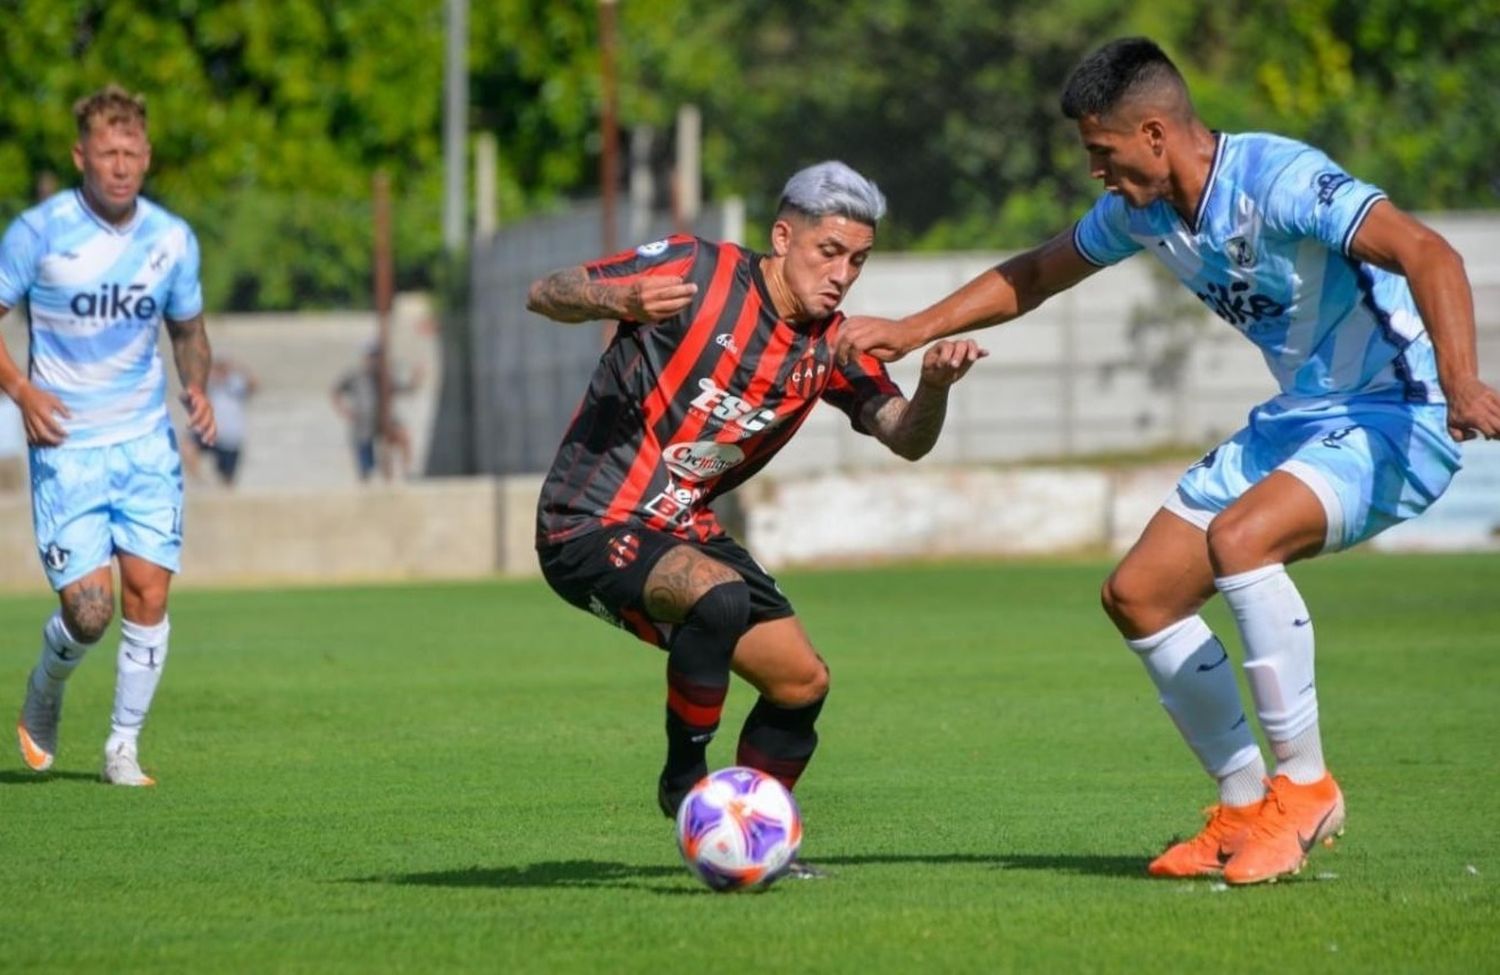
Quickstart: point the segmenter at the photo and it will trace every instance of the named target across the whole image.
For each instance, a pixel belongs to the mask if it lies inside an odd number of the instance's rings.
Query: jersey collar
[[[143,217],[144,209],[141,196],[137,196],[133,213],[130,219],[123,225],[115,225],[100,215],[90,207],[85,196],[80,188],[74,188],[75,199],[82,210],[87,215],[100,227],[110,233],[122,236],[128,235],[133,232],[140,223]]]
[[[1214,132],[1215,147],[1209,171],[1189,229],[1195,234],[1200,232],[1210,197],[1221,169],[1228,137],[1222,132]]]

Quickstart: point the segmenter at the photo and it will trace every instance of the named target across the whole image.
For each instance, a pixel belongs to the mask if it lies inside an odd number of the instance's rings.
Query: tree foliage
[[[1413,210],[1494,205],[1500,186],[1500,116],[1492,105],[1500,64],[1500,0],[1160,0],[1148,5],[1105,0],[947,0],[938,4],[903,0],[618,0],[620,125],[669,128],[678,104],[695,102],[704,109],[704,177],[711,194],[740,193],[763,218],[790,171],[823,158],[841,157],[881,182],[892,202],[886,245],[929,248],[1021,246],[1067,225],[1094,196],[1074,132],[1057,111],[1057,92],[1079,56],[1114,35],[1146,32],[1179,60],[1207,122],[1228,130],[1267,129],[1310,140]],[[38,174],[49,171],[71,181],[72,100],[112,79],[148,95],[155,155],[147,192],[194,223],[203,241],[209,307],[272,308],[368,304],[372,174],[389,171],[395,192],[399,284],[423,284],[440,261],[444,8],[440,0],[9,0],[0,54],[0,218],[31,203]],[[600,105],[598,0],[490,0],[470,4],[470,130],[495,133],[501,148],[500,207],[506,221],[597,186]]]

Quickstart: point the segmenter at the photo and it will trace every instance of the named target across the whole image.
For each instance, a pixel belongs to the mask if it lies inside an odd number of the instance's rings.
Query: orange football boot
[[[1196,836],[1170,846],[1148,866],[1149,875],[1161,877],[1184,878],[1219,875],[1225,864],[1240,848],[1260,807],[1259,802],[1237,807],[1221,803],[1205,808],[1206,825]]]
[[[1318,781],[1304,785],[1296,784],[1284,775],[1278,775],[1267,782],[1268,791],[1240,848],[1224,867],[1224,881],[1240,885],[1271,881],[1298,873],[1305,863],[1308,852],[1319,842],[1332,846],[1334,836],[1342,835],[1345,821],[1345,806],[1341,791],[1330,773]]]

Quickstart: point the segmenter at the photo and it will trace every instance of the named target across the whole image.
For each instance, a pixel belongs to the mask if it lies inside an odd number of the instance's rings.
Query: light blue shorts
[[[1461,465],[1460,447],[1447,432],[1444,404],[1412,404],[1386,399],[1354,399],[1336,403],[1311,403],[1277,399],[1252,409],[1247,426],[1211,451],[1184,474],[1164,507],[1204,529],[1217,515],[1273,471],[1282,470],[1300,479],[1319,497],[1327,516],[1326,552],[1348,548],[1392,526],[1421,514],[1442,494]]]
[[[41,561],[52,588],[57,591],[111,561],[116,552],[129,553],[174,572],[179,571],[182,534],[183,479],[175,432],[169,427],[131,440],[99,447],[31,447],[30,466],[34,527]]]

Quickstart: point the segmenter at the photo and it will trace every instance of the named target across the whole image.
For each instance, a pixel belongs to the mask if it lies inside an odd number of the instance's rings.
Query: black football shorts
[[[675,625],[651,619],[644,605],[645,583],[658,560],[675,546],[688,545],[739,572],[749,588],[751,597],[750,625],[794,615],[794,610],[772,576],[736,541],[723,533],[703,543],[632,525],[617,525],[537,548],[543,577],[560,596],[573,605],[627,631],[646,642],[665,648]]]

